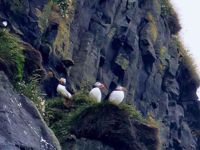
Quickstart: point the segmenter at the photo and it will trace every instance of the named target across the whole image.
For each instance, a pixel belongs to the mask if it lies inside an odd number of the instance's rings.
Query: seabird
[[[72,98],[72,96],[70,92],[68,91],[67,90],[65,86],[66,82],[66,79],[64,78],[60,78],[59,81],[59,83],[57,87],[57,93],[61,95],[63,98],[64,96],[65,101],[64,99],[64,104],[67,108],[69,104],[69,103]]]
[[[106,88],[105,85],[99,82],[97,82],[94,84],[94,88],[89,92],[89,95],[90,97],[95,99],[96,101],[96,102],[100,103],[101,101],[102,96],[101,89]]]
[[[109,100],[108,98],[109,102],[110,102],[114,104],[119,105],[123,100],[125,96],[124,92],[127,90],[123,87],[119,85],[118,85],[114,91],[113,90],[109,96]]]

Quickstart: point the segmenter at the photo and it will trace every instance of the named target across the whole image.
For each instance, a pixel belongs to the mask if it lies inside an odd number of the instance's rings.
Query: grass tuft
[[[154,43],[156,41],[158,36],[157,25],[155,19],[152,14],[153,13],[149,12],[147,14],[147,18],[150,23],[150,30],[151,36],[153,40]]]
[[[135,106],[126,104],[122,103],[124,104],[120,104],[119,107],[120,109],[126,111],[124,112],[128,112],[127,113],[130,117],[135,119],[136,120],[143,122],[144,122],[144,119],[141,114],[136,108]]]
[[[174,46],[178,49],[181,59],[181,65],[188,71],[190,78],[190,80],[194,82],[197,85],[195,86],[199,86],[200,82],[200,78],[198,73],[196,63],[195,65],[194,59],[187,49],[185,48],[180,39],[178,36],[174,36],[172,37],[173,45]]]
[[[11,68],[15,69],[14,70],[14,75],[13,79],[17,81],[20,80],[22,80],[24,67],[25,57],[23,53],[23,49],[18,38],[14,36],[6,30],[0,30],[0,63],[5,65],[12,66]]]
[[[17,82],[15,86],[16,90],[21,94],[27,97],[32,101],[33,101],[36,106],[39,110],[40,112],[44,111],[42,109],[43,107],[41,101],[42,103],[43,99],[41,91],[39,87],[39,78],[38,76],[34,76],[30,78],[27,82],[23,81]]]

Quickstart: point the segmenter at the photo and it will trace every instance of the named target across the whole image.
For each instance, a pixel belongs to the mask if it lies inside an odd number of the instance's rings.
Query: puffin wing
[[[111,92],[111,93],[109,97],[109,100],[110,102],[118,105],[119,104],[123,101],[124,97],[124,92],[122,91],[115,91]]]
[[[57,86],[57,92],[62,96],[66,98],[72,98],[72,95],[66,90],[65,86],[64,86],[60,84]]]
[[[97,102],[101,102],[101,98],[102,96],[100,89],[96,87],[97,88],[93,88],[89,93],[89,95],[92,99],[93,97]]]

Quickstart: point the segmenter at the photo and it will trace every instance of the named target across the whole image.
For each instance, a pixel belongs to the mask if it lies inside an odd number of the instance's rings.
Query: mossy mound
[[[79,138],[84,137],[89,139],[93,139],[101,141],[117,150],[157,150],[159,146],[158,129],[154,127],[145,124],[139,121],[141,118],[131,116],[132,113],[127,112],[125,109],[119,107],[109,103],[104,103],[96,105],[87,108],[78,115],[71,130],[71,133],[75,134]]]
[[[124,104],[119,106],[114,105],[107,102],[98,104],[92,99],[88,97],[88,93],[80,92],[77,94],[75,94],[71,107],[67,109],[63,107],[63,100],[59,98],[52,100],[47,101],[46,110],[46,120],[55,133],[59,140],[62,145],[66,145],[67,141],[68,143],[72,133],[78,138],[86,138],[100,141],[118,150],[157,150],[159,146],[158,130],[155,126],[145,124],[147,122],[135,108],[129,105]]]
[[[96,103],[92,98],[88,97],[88,93],[80,92],[74,95],[72,103],[70,107],[66,109],[64,105],[63,104],[63,99],[61,98],[56,98],[47,100],[46,105],[46,113],[45,117],[44,117],[47,123],[52,129],[58,138],[62,146],[63,145],[64,145],[70,134],[70,130],[74,122],[77,117],[82,111],[88,107],[93,105]]]

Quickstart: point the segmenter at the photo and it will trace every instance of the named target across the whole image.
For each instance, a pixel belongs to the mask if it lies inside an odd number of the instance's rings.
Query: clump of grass
[[[181,27],[181,25],[180,25],[178,16],[169,0],[161,0],[161,16],[166,19],[168,25],[171,32],[171,34],[176,34],[180,31]]]
[[[32,101],[33,101],[36,106],[39,110],[41,113],[42,111],[42,103],[41,103],[43,100],[42,94],[40,89],[39,88],[39,78],[36,76],[34,76],[30,78],[27,82],[23,81],[17,82],[15,86],[16,90],[21,94],[27,97]]]
[[[21,44],[20,43],[19,39],[11,34],[6,30],[0,30],[0,63],[2,63],[9,66],[13,66],[12,67],[14,70],[14,80],[21,80],[23,76],[23,71],[24,67],[25,57],[23,53],[23,49]]]
[[[68,0],[53,0],[53,2],[57,4],[59,6],[61,14],[64,15],[65,15],[67,10],[68,4]]]
[[[73,0],[52,0],[53,2],[59,6],[61,15],[64,17],[68,16],[66,15],[71,15],[73,12],[74,7],[75,3],[75,1]]]
[[[48,26],[49,22],[49,18],[52,10],[52,5],[53,5],[52,1],[48,1],[48,2],[44,7],[42,11],[42,12],[38,9],[36,9],[36,13],[39,19],[38,22],[39,22],[39,26],[42,32],[44,32]]]
[[[190,78],[190,80],[194,82],[196,85],[198,87],[200,83],[200,79],[197,69],[197,67],[192,56],[187,49],[186,49],[178,36],[174,36],[172,37],[173,45],[176,49],[177,48],[180,54],[181,60],[181,65],[188,71]]]
[[[161,60],[163,62],[165,58],[167,51],[167,49],[164,45],[162,48],[161,46],[159,53],[159,57]]]
[[[81,92],[77,92],[73,97],[73,100],[76,105],[80,105],[84,104],[88,105],[92,105],[97,103],[96,100],[92,99],[94,98],[89,97],[89,93],[83,91],[79,91]]]
[[[73,0],[69,0],[71,1],[68,1],[68,6],[69,6],[67,10],[70,12],[66,12],[64,16],[62,18],[59,13],[60,12],[54,11],[52,11],[49,17],[49,21],[54,22],[55,22],[59,25],[58,28],[57,34],[55,40],[53,44],[53,48],[58,55],[61,56],[61,59],[68,59],[70,57],[68,51],[69,51],[70,41],[70,27],[71,23],[73,20],[74,13],[75,9],[75,2]],[[64,43],[66,44],[63,44]]]
[[[121,109],[125,111],[126,113],[127,111],[127,113],[130,117],[135,119],[136,120],[143,122],[144,122],[144,119],[141,114],[136,108],[135,106],[126,104],[122,103],[124,104],[120,104],[119,107]]]
[[[115,62],[117,64],[124,70],[126,70],[128,68],[129,64],[129,60],[122,55],[124,54],[119,54],[116,59]]]
[[[123,103],[119,105],[119,107],[120,109],[125,111],[130,117],[142,123],[147,124],[153,127],[158,128],[160,124],[159,121],[156,120],[151,113],[148,113],[146,117],[143,117],[141,113],[138,111],[134,105],[126,104]]]
[[[149,12],[147,14],[147,18],[150,23],[150,30],[151,36],[153,40],[153,42],[155,42],[158,36],[157,25],[155,19],[152,14],[153,13]]]
[[[46,105],[45,120],[55,133],[62,145],[63,142],[64,143],[67,137],[70,133],[70,129],[76,119],[82,111],[90,106],[94,105],[96,102],[96,101],[89,97],[87,92],[82,91],[78,91],[73,97],[72,104],[71,108],[67,109],[64,107],[62,98],[57,98],[49,99],[46,101]]]
[[[145,119],[145,123],[154,127],[158,128],[160,126],[160,122],[157,120],[155,120],[155,119],[151,113],[148,113]]]

